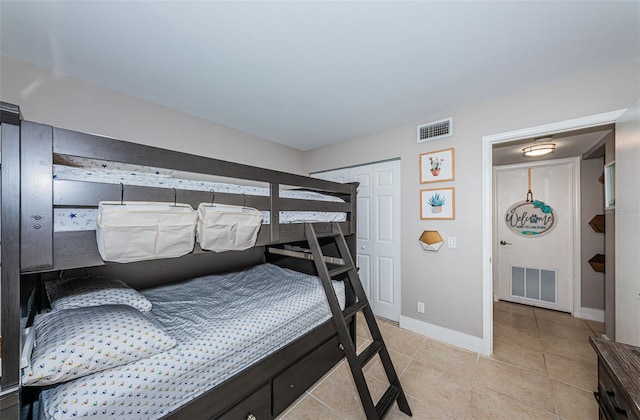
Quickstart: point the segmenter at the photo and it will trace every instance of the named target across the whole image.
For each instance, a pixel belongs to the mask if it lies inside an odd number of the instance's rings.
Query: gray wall
[[[604,310],[604,273],[594,271],[587,262],[596,254],[604,254],[605,233],[597,233],[590,227],[589,222],[596,214],[604,215],[604,185],[597,180],[603,173],[604,158],[581,160],[580,176],[580,194],[581,220],[580,224],[581,232],[581,307]]]
[[[6,57],[0,55],[0,100],[21,106],[23,117],[27,120],[48,124],[63,128],[103,135],[154,146],[299,174],[303,173],[303,152],[234,129],[223,126],[86,82]]]
[[[481,145],[483,136],[500,133],[626,108],[637,100],[640,90],[638,62],[611,65],[598,71],[580,75],[481,104],[448,111],[435,115],[426,115],[421,121],[305,152],[306,171],[312,172],[350,166],[399,157],[402,163],[402,315],[413,319],[477,337],[482,337],[481,168]],[[438,183],[442,187],[455,186],[456,221],[422,221],[419,215],[419,189],[434,187],[434,184],[419,184],[419,153],[455,146],[455,181]],[[428,143],[416,144],[416,125],[453,116],[453,136]],[[457,236],[457,249],[443,247],[438,253],[424,253],[417,241],[421,231],[435,228],[444,236]],[[425,314],[418,313],[415,306],[418,300],[425,302]]]

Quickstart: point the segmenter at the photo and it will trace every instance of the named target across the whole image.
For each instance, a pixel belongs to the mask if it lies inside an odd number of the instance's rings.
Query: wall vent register
[[[421,125],[417,127],[417,143],[434,140],[450,136],[452,135],[452,117],[450,117],[445,119]]]
[[[511,266],[511,295],[515,297],[523,298],[550,303],[557,303],[557,271],[534,268]]]

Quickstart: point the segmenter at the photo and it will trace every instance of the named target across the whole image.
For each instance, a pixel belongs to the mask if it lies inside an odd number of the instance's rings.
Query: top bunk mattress
[[[70,381],[45,390],[41,394],[40,419],[55,419],[89,417],[99,419],[151,419],[163,416],[298,338],[330,318],[330,311],[319,278],[268,264],[264,264],[237,272],[201,277],[185,282],[141,291],[154,304],[149,314],[178,342],[174,348],[147,358]],[[345,304],[344,283],[334,281],[333,285],[342,309]]]
[[[258,196],[270,196],[269,188],[257,186],[235,184],[207,179],[188,179],[195,174],[170,170],[83,158],[68,157],[56,157],[56,162],[53,166],[53,177],[57,180],[65,180],[149,187],[172,188],[179,190],[199,191]],[[96,230],[97,210],[84,208],[56,208],[54,212],[54,232],[89,230]],[[345,222],[347,217],[345,212],[297,211],[279,211],[279,223],[330,222]],[[310,191],[281,188],[278,195],[283,198],[335,202],[345,202],[336,196]],[[263,211],[263,224],[270,224],[270,211]]]

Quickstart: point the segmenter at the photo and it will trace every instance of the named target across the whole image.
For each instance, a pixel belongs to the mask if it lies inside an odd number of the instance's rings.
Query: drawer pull
[[[615,392],[613,391],[606,391],[606,393],[609,397],[614,398],[615,398]]]
[[[251,413],[249,413],[248,415],[247,413],[246,420],[257,420],[255,415]]]

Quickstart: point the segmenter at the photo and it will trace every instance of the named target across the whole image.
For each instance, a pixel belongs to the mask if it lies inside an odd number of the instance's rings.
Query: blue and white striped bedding
[[[99,164],[92,160],[75,158],[80,161],[73,163],[85,166],[79,167],[54,164],[54,179],[84,181],[115,184],[171,188],[201,191],[266,196],[270,194],[268,188],[233,184],[203,180],[192,180],[174,177],[179,175],[183,177],[187,174],[173,171],[161,170],[122,164],[106,163]],[[65,231],[96,230],[97,209],[67,208],[56,208],[54,212],[54,231],[58,232]],[[287,211],[280,211],[279,216],[280,223],[324,222],[341,222],[346,220],[346,212]],[[279,193],[281,197],[308,200],[339,202],[344,201],[334,196],[308,191],[282,189]],[[270,211],[263,211],[263,223],[267,225],[270,221]]]
[[[330,314],[326,298],[318,278],[265,263],[239,272],[202,277],[182,283],[154,288],[142,292],[154,305],[148,316],[152,316],[168,334],[176,339],[177,345],[173,348],[145,359],[73,380],[41,392],[41,419],[56,419],[82,417],[113,419],[151,419],[161,417],[287,344],[330,318]],[[344,283],[333,282],[342,307],[344,307]]]

